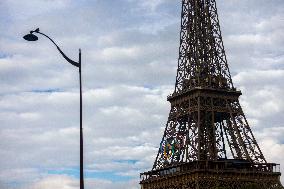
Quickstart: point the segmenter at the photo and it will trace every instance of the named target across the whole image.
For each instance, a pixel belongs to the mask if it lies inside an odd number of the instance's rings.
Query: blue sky
[[[0,5],[0,127],[0,189],[45,189],[58,188],[71,189],[78,188],[79,142],[79,117],[78,70],[66,62],[48,40],[40,36],[38,41],[33,43],[22,40],[22,36],[38,27],[53,38],[67,55],[75,61],[78,57],[78,49],[82,48],[83,80],[83,115],[85,154],[86,188],[111,189],[135,189],[139,188],[139,173],[151,168],[160,143],[170,107],[165,98],[173,92],[177,65],[180,21],[180,1],[174,0],[33,0],[27,1],[1,0]],[[240,101],[255,136],[267,160],[284,165],[284,125],[283,121],[284,105],[283,99],[284,89],[284,34],[284,0],[231,0],[225,1],[217,0],[221,28],[228,61],[235,86],[243,92]]]

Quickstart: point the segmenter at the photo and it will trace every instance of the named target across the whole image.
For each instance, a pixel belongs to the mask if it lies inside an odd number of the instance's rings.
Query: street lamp
[[[42,35],[48,38],[57,48],[60,53],[68,62],[74,66],[79,68],[79,76],[80,94],[80,189],[84,189],[84,183],[83,164],[83,137],[82,118],[82,91],[81,72],[81,49],[79,49],[79,61],[77,62],[72,60],[65,55],[59,47],[50,37],[45,34],[41,32],[40,31],[38,27],[36,30],[30,31],[31,32],[23,37],[23,38],[28,41],[37,41],[38,39],[38,37],[33,33],[37,33]]]

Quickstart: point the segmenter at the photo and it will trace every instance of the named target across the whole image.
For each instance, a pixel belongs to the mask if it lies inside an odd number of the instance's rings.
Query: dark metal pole
[[[80,91],[80,189],[84,189],[84,180],[83,163],[83,136],[82,119],[82,89],[81,72],[81,49],[79,49],[79,75]]]
[[[79,68],[79,75],[80,93],[80,189],[84,189],[84,181],[83,162],[83,136],[82,117],[82,91],[81,72],[81,49],[79,49],[79,60],[80,61],[76,62],[67,57],[59,47],[55,42],[53,42],[55,41],[45,34],[40,32],[39,28],[35,29],[37,30],[31,31],[30,30],[30,34],[25,35],[23,38],[28,41],[35,41],[39,38],[32,33],[37,33],[42,35],[46,37],[56,46],[58,50],[65,59],[66,60],[71,64]]]

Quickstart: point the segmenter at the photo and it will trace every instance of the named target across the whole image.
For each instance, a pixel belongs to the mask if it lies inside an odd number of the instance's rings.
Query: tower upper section
[[[175,88],[175,94],[180,93],[197,87],[232,90],[234,89],[226,57],[222,39],[215,0],[182,0],[181,26],[180,39],[179,56],[178,65]]]

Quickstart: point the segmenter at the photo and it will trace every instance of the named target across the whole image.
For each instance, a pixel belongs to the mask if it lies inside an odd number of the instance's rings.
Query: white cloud
[[[101,57],[107,61],[108,60],[115,60],[123,58],[134,58],[138,56],[139,56],[140,52],[138,48],[137,47],[125,48],[114,47],[110,47],[103,50],[102,53]]]
[[[49,176],[40,180],[34,184],[32,185],[30,189],[52,189],[56,188],[69,189],[74,189],[79,187],[79,185],[78,180],[73,179],[67,176],[63,176],[65,175],[60,176],[56,175],[57,176]]]
[[[284,164],[283,153],[284,155],[284,146],[283,142],[284,128],[283,124],[282,127],[275,127],[265,128],[261,133],[257,133],[259,138],[260,139],[259,144],[260,145],[264,155],[269,163],[273,162],[274,163],[281,164],[278,167],[283,174],[284,168],[283,166],[280,166]],[[281,180],[282,184],[284,182],[284,178],[282,177],[281,176]]]

